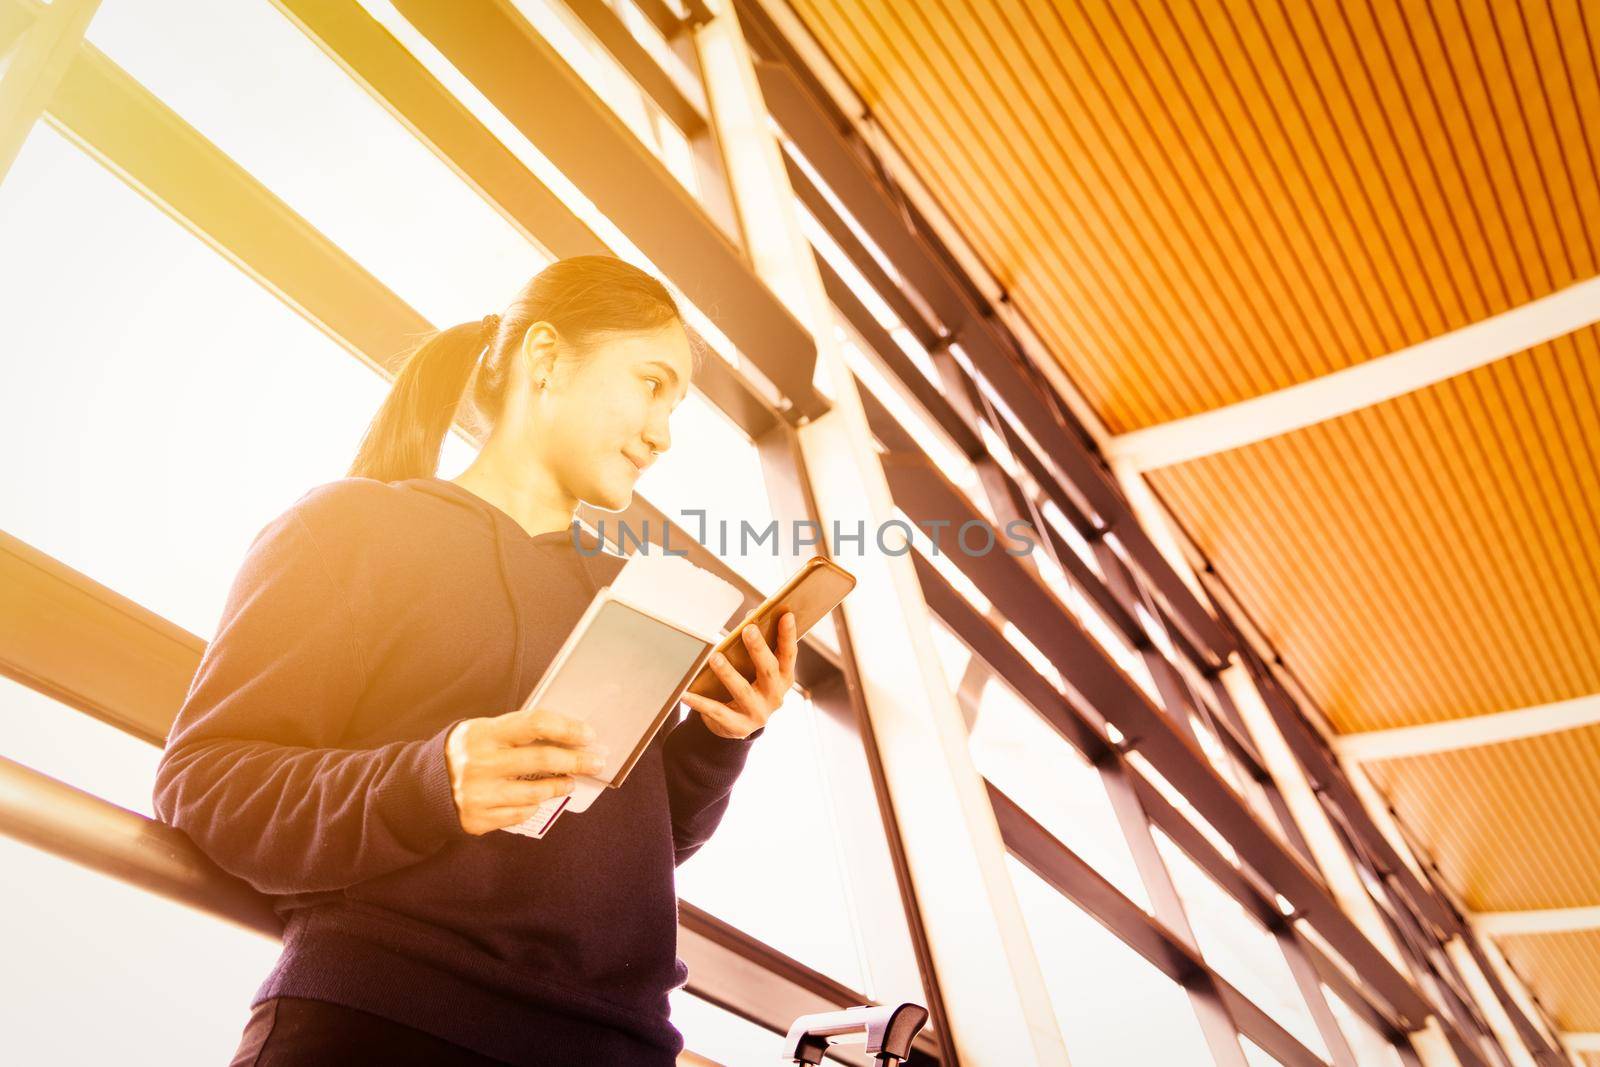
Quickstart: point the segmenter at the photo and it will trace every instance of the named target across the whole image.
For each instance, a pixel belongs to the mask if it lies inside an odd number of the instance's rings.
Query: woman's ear
[[[554,380],[559,351],[558,336],[553,325],[541,320],[533,323],[524,334],[519,348],[518,357],[526,372],[533,391],[548,387]]]

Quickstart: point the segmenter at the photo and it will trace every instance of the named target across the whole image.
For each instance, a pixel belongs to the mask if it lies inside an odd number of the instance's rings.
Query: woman
[[[675,868],[711,836],[753,741],[792,685],[797,641],[788,617],[773,651],[753,628],[746,635],[759,673],[747,681],[723,661],[712,665],[735,697],[725,704],[688,694],[689,715],[661,731],[624,783],[537,839],[503,832],[597,764],[583,723],[519,707],[594,594],[623,563],[573,523],[579,500],[610,512],[627,507],[638,474],[670,446],[669,416],[689,388],[695,356],[672,296],[657,280],[609,256],[561,260],[536,275],[504,314],[441,331],[411,355],[364,439],[349,478],[313,489],[257,535],[174,726],[156,778],[155,808],[228,870],[270,895],[286,921],[283,954],[259,990],[234,1064],[673,1064],[683,1040],[668,1019],[668,992],[687,980],[676,950]],[[434,478],[441,442],[469,385],[476,412],[492,427],[480,454],[456,480]]]

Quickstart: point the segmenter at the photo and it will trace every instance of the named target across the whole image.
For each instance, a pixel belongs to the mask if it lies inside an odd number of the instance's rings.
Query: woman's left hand
[[[793,686],[798,644],[793,613],[785,612],[780,621],[776,654],[767,645],[759,630],[753,624],[744,627],[743,638],[757,673],[754,680],[747,680],[720,654],[714,654],[710,661],[712,670],[732,695],[731,703],[726,703],[692,693],[685,692],[682,699],[700,714],[710,732],[722,737],[741,740],[762,727],[783,702],[788,691]]]

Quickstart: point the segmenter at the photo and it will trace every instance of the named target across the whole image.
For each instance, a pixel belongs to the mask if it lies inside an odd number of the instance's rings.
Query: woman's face
[[[534,383],[535,435],[547,466],[558,483],[570,496],[607,512],[626,509],[641,471],[670,447],[669,417],[688,392],[693,367],[691,348],[683,327],[674,321],[659,330],[639,333],[617,333],[604,338],[583,357],[561,361],[553,375],[536,362],[536,373],[551,380],[548,388],[540,392]]]

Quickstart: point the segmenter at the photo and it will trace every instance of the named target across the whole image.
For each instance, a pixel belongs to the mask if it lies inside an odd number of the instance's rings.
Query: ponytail
[[[658,279],[618,258],[604,255],[582,255],[555,261],[533,276],[503,314],[447,328],[426,340],[407,359],[362,442],[348,475],[389,482],[435,475],[441,447],[470,381],[475,412],[491,422],[501,414],[513,355],[532,324],[543,321],[555,329],[564,356],[582,357],[609,334],[656,330],[682,319],[674,297]]]
[[[443,440],[454,418],[471,374],[486,343],[486,323],[475,322],[456,325],[433,334],[409,355],[363,439],[347,476],[392,481],[432,476],[436,473]]]

